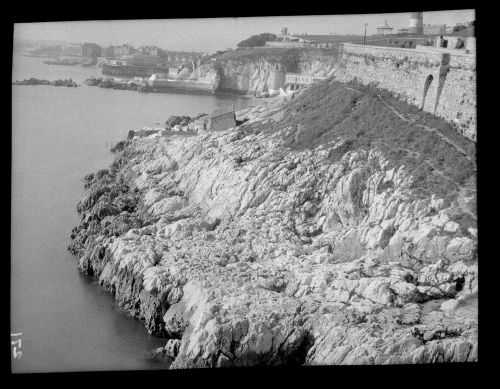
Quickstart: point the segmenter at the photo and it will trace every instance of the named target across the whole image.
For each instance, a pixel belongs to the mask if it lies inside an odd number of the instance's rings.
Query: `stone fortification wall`
[[[343,44],[339,55],[339,69],[337,73],[337,80],[346,82],[354,80],[366,85],[370,85],[389,90],[409,103],[417,106],[425,111],[438,115],[453,124],[460,133],[472,140],[476,140],[476,77],[475,56],[466,54],[460,55],[445,53],[436,50],[410,49]]]
[[[476,140],[477,117],[476,104],[476,59],[474,55],[450,55],[449,69],[446,76],[436,109],[435,114],[442,117],[453,124],[462,134],[471,139]]]

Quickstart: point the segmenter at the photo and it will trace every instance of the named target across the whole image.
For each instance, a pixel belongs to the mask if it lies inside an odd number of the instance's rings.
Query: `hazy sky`
[[[368,23],[367,35],[375,33],[377,27],[382,26],[386,20],[391,27],[400,28],[409,26],[410,13],[386,14],[311,16],[260,17],[199,19],[164,19],[69,22],[17,23],[14,29],[14,38],[25,40],[62,40],[75,43],[94,42],[103,45],[129,43],[135,46],[146,45],[155,45],[165,49],[177,50],[178,49],[208,52],[235,47],[238,42],[253,35],[265,32],[279,33],[281,27],[288,27],[290,33],[326,34],[332,33],[341,34],[355,34],[362,35],[364,31],[364,22]],[[474,10],[457,10],[453,11],[424,12],[424,24],[441,24],[454,25],[459,22],[476,20]]]

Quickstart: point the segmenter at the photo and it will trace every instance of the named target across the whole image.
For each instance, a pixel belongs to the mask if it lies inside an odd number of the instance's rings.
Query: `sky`
[[[62,40],[74,43],[93,42],[103,46],[129,43],[136,47],[143,45],[154,45],[167,50],[180,50],[210,52],[236,47],[237,43],[251,36],[265,32],[279,34],[281,27],[287,27],[289,33],[328,34],[351,34],[362,35],[364,31],[364,24],[368,22],[367,35],[375,34],[377,27],[382,26],[386,20],[390,27],[401,28],[409,26],[410,13],[393,13],[387,14],[299,16],[227,18],[122,20],[53,22],[33,23],[16,23],[14,27],[14,39],[25,40]],[[424,12],[424,24],[440,24],[453,25],[457,23],[475,20],[474,10],[454,10],[452,11],[442,11]]]

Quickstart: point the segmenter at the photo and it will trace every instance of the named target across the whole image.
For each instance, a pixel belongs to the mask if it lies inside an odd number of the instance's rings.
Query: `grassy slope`
[[[250,126],[252,131],[274,131],[291,126],[303,126],[302,134],[298,140],[284,139],[284,143],[294,149],[313,149],[322,144],[333,143],[340,138],[345,141],[344,145],[331,155],[332,161],[339,160],[344,153],[350,150],[376,148],[382,151],[394,166],[405,165],[415,178],[413,186],[417,193],[424,197],[434,194],[448,201],[455,199],[460,191],[475,195],[476,163],[476,144],[459,134],[445,121],[396,99],[388,92],[376,90],[355,83],[345,84],[337,82],[324,82],[312,86],[285,106],[283,119],[277,122]],[[471,160],[435,133],[425,131],[416,124],[434,128],[469,154]],[[405,116],[412,118],[413,122],[406,122],[393,113],[376,94],[378,94]],[[346,86],[359,90],[363,93],[345,89]]]

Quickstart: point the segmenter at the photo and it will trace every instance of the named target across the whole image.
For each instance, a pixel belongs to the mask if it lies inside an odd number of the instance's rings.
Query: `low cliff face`
[[[271,72],[276,69],[284,73],[288,72],[319,76],[326,76],[330,74],[335,67],[334,57],[306,51],[293,51],[289,54],[281,57],[257,58],[251,61],[247,58],[230,60],[223,60],[219,62],[219,67],[221,76],[218,88],[222,90],[244,93],[265,92],[270,88],[271,82]]]
[[[283,73],[290,72],[301,73],[306,75],[325,76],[329,75],[335,67],[335,59],[330,55],[324,55],[314,52],[302,51],[292,52],[290,54],[281,56],[271,55],[237,57],[230,59],[222,57],[211,63],[202,64],[191,72],[187,69],[180,73],[178,79],[211,84],[215,90],[240,94],[249,94],[257,92],[267,92],[272,86],[272,71],[277,70]]]
[[[213,63],[205,63],[196,68],[191,72],[187,67],[181,71],[178,76],[178,80],[187,81],[193,81],[206,84],[211,84],[214,90],[217,89],[220,77]]]
[[[219,64],[221,76],[219,86],[219,90],[241,93],[266,92],[268,89],[270,82],[270,77],[271,71],[278,65],[275,63],[269,62],[265,60],[258,60],[260,61],[243,63],[238,61],[225,61]]]
[[[444,163],[422,180],[411,163],[412,154],[394,161],[381,145],[383,140],[362,145],[346,133],[347,124],[362,112],[385,112],[400,129],[400,138],[420,139],[414,128],[406,129],[400,119],[372,94],[348,91],[341,83],[314,85],[290,103],[282,101],[238,113],[239,119],[249,119],[236,129],[190,137],[135,137],[109,169],[86,177],[86,192],[78,207],[82,221],[73,231],[70,249],[79,256],[79,269],[98,278],[99,283],[113,292],[118,303],[143,321],[150,332],[167,338],[164,352],[173,359],[172,368],[268,364],[367,364],[472,361],[477,360],[477,265],[474,172],[461,179],[445,169],[450,158],[463,158],[464,165],[476,167],[472,159],[439,136],[430,147],[448,150],[439,157]],[[428,178],[440,173],[456,182],[455,195],[447,198]],[[337,117],[329,121],[329,130],[321,130],[319,111],[324,113],[327,105]],[[375,136],[365,129],[363,141]]]

